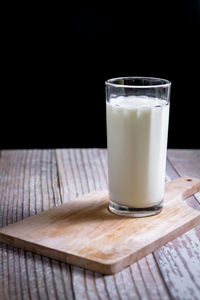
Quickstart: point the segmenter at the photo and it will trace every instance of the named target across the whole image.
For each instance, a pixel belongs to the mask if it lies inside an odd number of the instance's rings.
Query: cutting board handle
[[[200,179],[191,177],[179,177],[181,178],[177,178],[171,181],[166,183],[165,188],[165,200],[166,202],[172,200],[170,199],[184,200],[192,195],[196,193],[200,190]]]

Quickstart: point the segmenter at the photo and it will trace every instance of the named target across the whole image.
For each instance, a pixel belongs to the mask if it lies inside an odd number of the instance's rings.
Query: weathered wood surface
[[[38,254],[87,269],[105,274],[114,274],[149,254],[163,245],[181,235],[200,223],[200,212],[187,205],[183,200],[200,190],[200,180],[192,177],[180,177],[166,183],[165,188],[165,205],[160,214],[146,218],[140,218],[134,219],[127,217],[115,215],[108,210],[108,190],[90,192],[78,197],[67,203],[62,204],[35,215],[9,225],[0,229],[0,241],[4,242],[10,245]]]
[[[158,263],[159,268],[172,297],[175,299],[200,299],[200,225],[174,240],[153,253]],[[168,158],[166,174],[168,180],[180,176],[195,176],[200,177],[200,150],[168,150]],[[199,210],[200,206],[196,201],[195,197],[190,197],[186,202],[191,206]]]
[[[134,264],[115,275],[104,276],[37,255],[1,244],[0,253],[0,299],[171,299],[199,299],[200,293],[200,229],[198,225],[196,228],[190,231]],[[74,198],[79,195],[97,189],[106,189],[107,183],[106,150],[101,149],[77,149],[57,150],[1,151],[0,162],[0,215],[1,227]],[[170,150],[167,168],[167,180],[181,176],[187,176],[200,177],[200,151],[180,151]],[[189,163],[175,164],[176,156],[180,160],[182,154]],[[188,200],[189,205],[199,207],[193,198]]]

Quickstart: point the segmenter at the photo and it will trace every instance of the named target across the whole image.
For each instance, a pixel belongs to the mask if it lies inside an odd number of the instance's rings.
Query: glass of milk
[[[116,214],[134,217],[141,217],[154,215],[160,212],[163,206],[165,176],[169,112],[170,89],[171,83],[167,80],[158,78],[146,77],[124,77],[111,79],[106,81],[106,97],[107,131],[108,163],[109,193],[109,210]]]

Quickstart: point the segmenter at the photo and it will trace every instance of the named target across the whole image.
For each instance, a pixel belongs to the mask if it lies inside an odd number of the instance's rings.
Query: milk
[[[114,202],[121,205],[136,208],[150,207],[158,204],[163,200],[164,192],[167,140],[168,130],[169,108],[167,101],[155,98],[134,96],[112,98],[106,103],[107,115],[107,130],[108,152],[109,198]]]

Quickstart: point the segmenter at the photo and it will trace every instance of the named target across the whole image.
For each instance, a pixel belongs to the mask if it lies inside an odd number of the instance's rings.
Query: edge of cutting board
[[[67,253],[62,251],[58,251],[49,247],[46,247],[36,243],[30,242],[24,244],[25,240],[14,237],[0,232],[0,241],[10,245],[14,247],[20,248],[24,250],[33,252],[40,255],[44,256],[77,266],[88,269],[92,271],[99,272],[107,275],[116,273],[145,256],[166,244],[168,242],[172,240],[185,233],[188,226],[191,228],[199,224],[200,224],[200,215],[197,216],[189,222],[183,225],[175,230],[160,238],[153,243],[151,243],[142,248],[142,252],[140,249],[136,252],[131,255],[128,255],[123,258],[118,260],[114,259],[108,260],[104,263],[84,257],[79,256],[69,252]],[[48,255],[46,254],[48,251]]]

